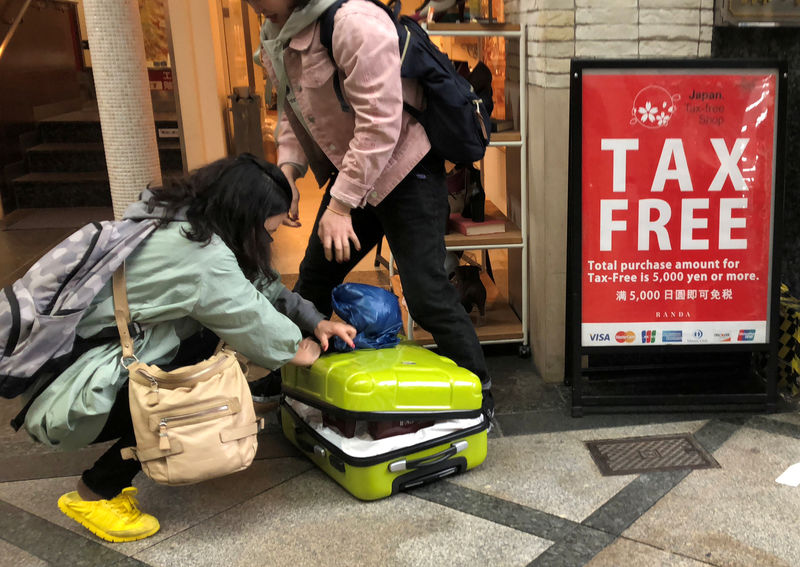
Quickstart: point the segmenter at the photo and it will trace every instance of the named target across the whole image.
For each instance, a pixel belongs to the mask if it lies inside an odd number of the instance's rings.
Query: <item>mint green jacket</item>
[[[189,224],[174,222],[153,233],[126,261],[127,290],[132,320],[144,326],[143,335],[135,341],[135,353],[139,360],[153,364],[166,364],[174,358],[180,343],[204,327],[214,332],[226,342],[257,365],[271,369],[279,368],[295,356],[301,337],[301,328],[310,332],[323,317],[307,302],[287,290],[278,279],[270,283],[265,279],[251,283],[243,274],[232,251],[215,235],[208,246],[188,240],[179,230]],[[121,347],[116,340],[88,350],[60,375],[32,404],[25,419],[25,427],[31,436],[44,443],[66,449],[80,448],[94,441],[102,429],[119,390],[127,381],[127,372],[120,363]],[[81,337],[90,337],[105,328],[115,326],[111,282],[97,296],[76,329]]]

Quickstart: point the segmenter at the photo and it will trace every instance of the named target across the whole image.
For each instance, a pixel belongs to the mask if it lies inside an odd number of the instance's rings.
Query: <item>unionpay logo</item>
[[[633,331],[620,331],[615,334],[615,341],[621,344],[628,343],[634,343],[636,335]]]
[[[753,341],[755,337],[755,329],[743,329],[739,331],[737,339],[739,341]]]
[[[655,330],[643,330],[641,333],[642,343],[648,344],[655,343],[656,339],[657,331]]]

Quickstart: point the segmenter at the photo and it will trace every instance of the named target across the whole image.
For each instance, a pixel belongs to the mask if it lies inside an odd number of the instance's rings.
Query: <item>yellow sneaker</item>
[[[136,495],[138,490],[133,487],[127,487],[118,495],[112,499],[92,501],[82,499],[76,491],[62,495],[58,501],[59,509],[67,516],[80,524],[102,539],[112,542],[127,542],[146,538],[156,533],[160,528],[160,524],[156,518],[139,510]]]

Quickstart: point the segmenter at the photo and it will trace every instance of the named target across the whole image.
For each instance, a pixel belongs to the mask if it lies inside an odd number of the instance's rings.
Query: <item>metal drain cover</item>
[[[599,469],[604,476],[687,469],[718,468],[720,464],[689,434],[682,434],[587,441],[585,443]]]

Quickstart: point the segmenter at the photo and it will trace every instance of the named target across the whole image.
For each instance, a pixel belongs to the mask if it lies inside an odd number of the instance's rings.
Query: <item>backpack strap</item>
[[[135,331],[142,328],[137,324],[131,322],[130,312],[126,287],[125,268],[124,261],[114,273],[112,279],[113,298],[114,304],[114,315],[122,349],[122,355],[121,360],[123,367],[127,368],[132,362],[138,361],[134,351],[134,342],[131,334],[131,330]],[[225,342],[221,338],[214,352],[215,354],[226,348]],[[140,336],[137,332],[136,337]],[[234,354],[233,351],[228,351]]]
[[[325,10],[319,19],[321,25],[320,30],[320,40],[323,46],[327,49],[330,59],[335,62],[332,51],[332,38],[334,23],[334,18],[337,11],[347,0],[338,0]]]
[[[121,360],[124,367],[137,360],[134,353],[133,342],[129,331],[130,317],[130,313],[126,289],[125,268],[124,261],[113,274],[113,289],[114,313],[122,349],[122,356]]]
[[[87,262],[98,243],[102,232],[102,225],[96,221],[91,223],[95,230],[91,240],[83,254],[79,262],[76,263],[72,270],[63,280],[57,291],[53,295],[47,306],[44,308],[43,313],[50,315],[57,301],[69,283]]]
[[[325,11],[319,19],[321,24],[320,31],[320,40],[322,44],[327,50],[331,61],[336,65],[332,50],[332,38],[334,23],[334,18],[337,11],[348,0],[338,0]],[[337,68],[333,78],[333,87],[341,108],[342,112],[350,112],[351,109],[344,98]]]
[[[13,285],[9,284],[3,290],[10,308],[12,321],[4,351],[2,354],[3,357],[10,357],[14,351],[19,340],[21,328],[21,319],[19,302],[13,289]]]
[[[332,38],[334,23],[334,18],[337,11],[348,0],[338,0],[323,12],[319,19],[321,24],[320,35],[320,41],[326,48],[332,61],[335,61],[332,51]],[[378,6],[386,12],[393,22],[397,23],[402,6],[400,0],[390,0],[389,4],[385,4],[380,0],[370,0],[374,4]]]
[[[320,18],[320,40],[322,44],[327,50],[331,61],[336,65],[332,50],[332,39],[334,24],[334,18],[337,11],[347,0],[339,0],[326,9]],[[374,4],[382,8],[392,20],[398,29],[399,36],[401,31],[397,25],[401,6],[401,0],[390,0],[389,5],[385,4],[380,0],[370,0]],[[341,108],[343,112],[350,112],[351,110],[344,97],[339,77],[338,71],[334,74],[333,81],[333,87]],[[405,41],[401,35],[400,40],[401,46]],[[390,8],[393,3],[394,7]]]

